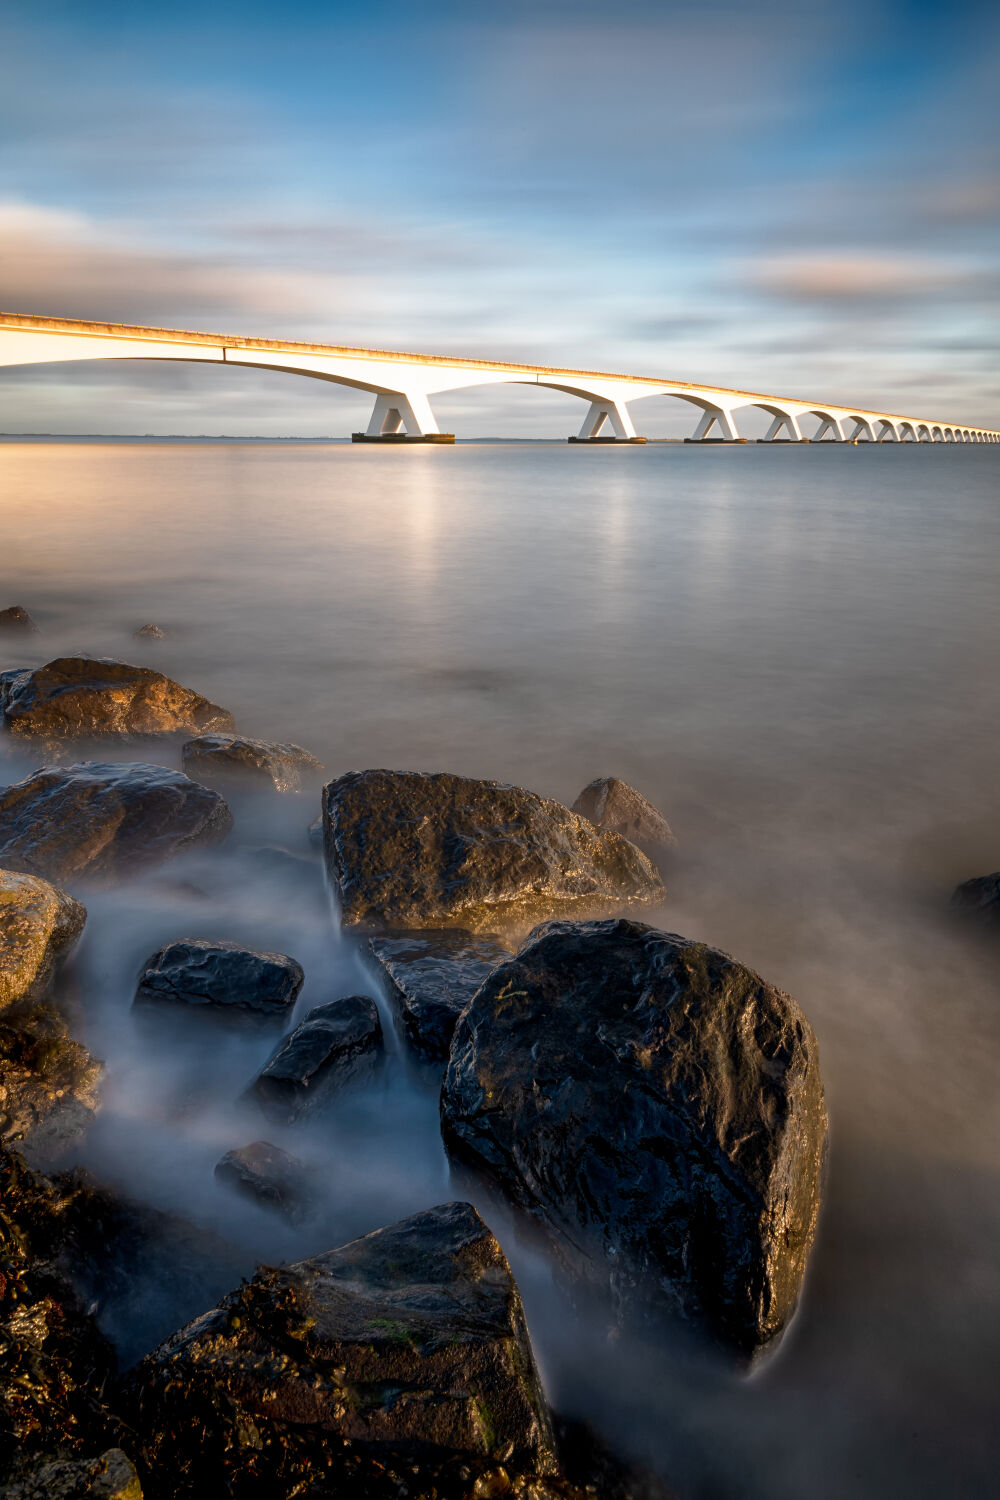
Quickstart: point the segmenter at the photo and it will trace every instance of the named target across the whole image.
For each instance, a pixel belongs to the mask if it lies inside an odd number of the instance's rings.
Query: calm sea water
[[[484,1198],[484,1211],[512,1256],[550,1396],[671,1477],[685,1500],[985,1496],[995,1483],[995,1381],[1000,1323],[999,951],[953,925],[946,906],[956,881],[1000,867],[998,650],[1000,646],[1000,456],[983,447],[572,448],[566,445],[476,445],[396,451],[335,445],[92,442],[0,443],[0,604],[26,604],[45,631],[29,653],[5,651],[4,667],[81,649],[155,665],[231,709],[246,733],[305,744],[333,772],[381,765],[497,777],[570,801],[595,774],[624,776],[668,815],[682,846],[661,923],[726,949],[796,995],[818,1034],[831,1118],[831,1159],[822,1222],[799,1315],[777,1353],[749,1380],[672,1335],[645,1343],[609,1339],[601,1313],[572,1312],[551,1285],[548,1264]],[[436,1133],[436,1096],[394,1052],[381,1087],[313,1126],[277,1132],[233,1103],[272,1044],[268,1037],[144,1030],[129,1011],[137,966],[160,943],[186,934],[243,938],[295,954],[308,970],[298,1010],[374,984],[354,945],[337,934],[305,830],[319,808],[315,796],[239,805],[233,845],[112,893],[86,895],[91,921],[72,971],[85,1041],[109,1064],[103,1111],[82,1155],[102,1175],[231,1237],[246,1260],[297,1258],[454,1195]],[[290,1231],[216,1185],[211,1168],[224,1150],[264,1135],[318,1164],[327,1192],[318,1221]],[[201,1309],[195,1287],[187,1304],[109,1309],[126,1357]],[[260,843],[280,843],[310,861],[291,873],[252,853]],[[12,781],[35,760],[6,748],[1,774]],[[130,639],[147,620],[170,631],[162,644]]]

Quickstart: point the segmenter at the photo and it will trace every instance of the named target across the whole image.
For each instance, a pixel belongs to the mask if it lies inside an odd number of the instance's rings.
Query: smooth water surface
[[[654,1461],[686,1500],[980,1497],[991,1489],[999,1299],[998,951],[952,921],[947,900],[956,881],[1000,868],[998,648],[1000,644],[1000,455],[987,446],[600,447],[512,444],[386,450],[335,445],[37,442],[0,443],[0,605],[24,603],[45,630],[26,653],[5,644],[3,667],[80,649],[155,665],[231,709],[245,733],[303,743],[334,773],[377,765],[497,777],[570,801],[595,774],[622,775],[665,811],[681,843],[660,923],[727,949],[797,997],[818,1034],[831,1119],[831,1159],[822,1222],[799,1315],[780,1349],[746,1380],[680,1339],[610,1339],[601,1313],[572,1312],[550,1283],[549,1267],[485,1198],[482,1209],[512,1255],[549,1392],[624,1448]],[[294,953],[308,973],[297,1011],[376,983],[355,943],[340,939],[305,830],[319,809],[314,795],[240,805],[232,844],[114,892],[84,893],[91,919],[71,977],[82,999],[84,1040],[109,1063],[104,1106],[83,1155],[99,1173],[229,1236],[247,1260],[300,1257],[455,1194],[436,1132],[436,1093],[394,1049],[381,1085],[306,1127],[275,1131],[237,1102],[273,1039],[175,1024],[154,1034],[130,1010],[137,965],[164,940],[185,935],[228,936]],[[266,1135],[321,1169],[327,1198],[313,1225],[292,1231],[216,1185],[211,1168],[225,1149]],[[118,1333],[129,1353],[201,1307],[155,1309]],[[294,850],[307,863],[289,870],[252,851],[269,842]],[[13,781],[38,758],[7,746],[5,776]],[[170,631],[163,643],[130,639],[146,620]]]

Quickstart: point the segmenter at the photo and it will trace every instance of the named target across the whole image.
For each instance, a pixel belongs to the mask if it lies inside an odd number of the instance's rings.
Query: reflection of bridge
[[[432,394],[486,384],[513,383],[544,387],[577,396],[591,403],[577,440],[639,442],[628,407],[629,402],[658,395],[673,396],[697,407],[701,414],[693,439],[704,441],[741,441],[734,415],[739,408],[757,407],[772,417],[765,441],[831,441],[999,442],[1000,432],[844,406],[774,397],[752,392],[644,377],[332,346],[0,313],[0,366],[105,358],[182,360],[253,366],[321,379],[374,393],[375,405],[366,434],[355,434],[356,440],[452,442],[452,436],[440,433],[428,400]],[[802,424],[807,418],[818,424],[807,440]]]

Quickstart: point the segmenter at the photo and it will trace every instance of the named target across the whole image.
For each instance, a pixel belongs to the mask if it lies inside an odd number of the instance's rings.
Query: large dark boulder
[[[452,1203],[414,1216],[338,1249],[278,1270],[266,1269],[143,1359],[130,1377],[131,1408],[150,1472],[168,1475],[177,1500],[214,1494],[240,1497],[306,1493],[318,1497],[482,1496],[515,1492],[512,1487],[475,1487],[478,1475],[549,1476],[558,1469],[552,1427],[531,1350],[518,1291],[501,1248],[470,1204]]]
[[[973,878],[959,885],[953,893],[952,904],[955,910],[965,916],[973,919],[986,929],[1000,929],[1000,871],[989,875]]]
[[[446,1062],[458,1017],[492,970],[511,955],[495,938],[454,929],[445,929],[369,939],[369,951],[380,967],[408,1043],[422,1060],[435,1065]]]
[[[0,1011],[11,1005],[42,998],[50,985],[57,963],[67,952],[82,932],[86,918],[85,908],[72,897],[43,879],[18,871],[0,869]]]
[[[185,773],[194,780],[217,789],[274,790],[281,792],[296,792],[302,789],[304,781],[318,778],[324,771],[322,764],[305,749],[290,743],[277,743],[233,735],[206,734],[187,742],[182,748],[182,762]]]
[[[289,1015],[304,981],[304,970],[293,958],[279,953],[250,949],[226,940],[182,939],[170,943],[151,956],[141,971],[135,998],[137,1003],[163,1003],[222,1011],[246,1012],[265,1017]]]
[[[453,1160],[485,1175],[544,1226],[568,1263],[603,1282],[638,1312],[678,1311],[746,1358],[781,1332],[794,1310],[817,1220],[827,1122],[814,1035],[794,1000],[718,950],[623,919],[583,924],[552,923],[485,981],[457,1026],[441,1100],[444,1141]]]
[[[63,882],[81,878],[112,881],[162,862],[192,847],[217,842],[231,830],[232,817],[226,802],[215,792],[196,784],[178,772],[152,764],[83,762],[66,767],[46,766],[0,791],[0,866]]]
[[[209,731],[232,731],[236,727],[230,713],[151,668],[136,666],[110,658],[70,656],[56,659],[40,668],[21,673],[7,691],[3,709],[7,727],[16,734],[55,740],[70,738],[137,737],[178,733],[197,734]]]
[[[347,1085],[356,1085],[371,1078],[384,1057],[383,1034],[377,1007],[369,995],[346,996],[315,1008],[295,1030],[279,1044],[249,1090],[269,1119],[290,1124],[302,1113],[323,1104]]]
[[[112,1448],[92,1459],[52,1458],[35,1466],[2,1492],[3,1500],[143,1500],[142,1486],[134,1465],[120,1448]]]
[[[653,804],[632,786],[616,777],[601,777],[589,782],[572,805],[572,811],[586,818],[600,830],[619,834],[633,843],[655,861],[660,860],[676,845],[676,839],[667,821]]]
[[[0,610],[0,634],[20,636],[38,634],[38,628],[28,611],[23,606],[15,605]]]
[[[585,915],[663,899],[664,889],[648,858],[616,834],[603,834],[560,803],[516,787],[452,775],[372,770],[348,773],[326,786],[323,798],[325,846],[328,869],[338,891],[344,925],[377,929],[459,927],[477,931],[526,931],[542,917],[558,915]]]

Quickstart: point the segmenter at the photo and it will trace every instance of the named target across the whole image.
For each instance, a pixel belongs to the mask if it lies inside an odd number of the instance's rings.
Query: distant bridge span
[[[371,392],[376,398],[367,432],[354,435],[357,440],[448,442],[454,437],[440,432],[428,398],[437,393],[488,384],[514,383],[549,388],[577,396],[590,404],[577,440],[645,442],[636,432],[628,403],[658,395],[675,396],[700,410],[693,441],[742,441],[734,415],[739,408],[756,407],[772,416],[765,441],[999,442],[1000,431],[928,419],[648,377],[203,333],[178,330],[0,313],[0,365],[11,366],[89,359],[163,359],[253,366],[324,380]],[[802,423],[809,418],[818,424],[807,440]]]

